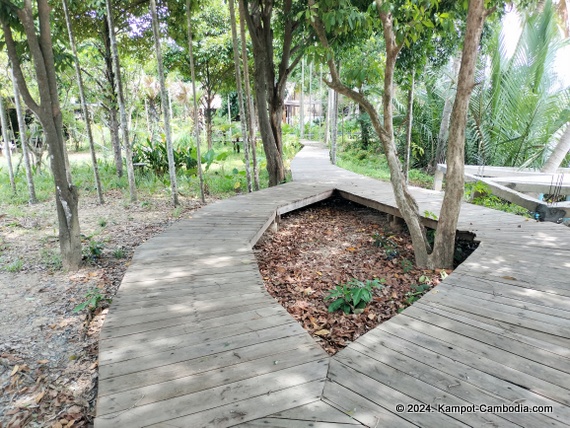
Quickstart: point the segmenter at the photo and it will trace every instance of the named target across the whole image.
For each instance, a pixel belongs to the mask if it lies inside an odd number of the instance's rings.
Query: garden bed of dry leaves
[[[283,217],[276,232],[268,232],[256,246],[255,251],[262,276],[268,290],[329,354],[333,354],[382,322],[396,315],[410,304],[417,285],[425,284],[427,289],[436,286],[447,272],[418,269],[413,265],[413,251],[410,236],[399,227],[394,228],[388,223],[386,215],[340,198],[333,198]],[[374,288],[373,299],[360,314],[346,314],[341,311],[329,312],[328,307],[331,301],[325,298],[336,285],[348,282],[353,279],[361,281],[379,279],[385,284],[383,288]]]

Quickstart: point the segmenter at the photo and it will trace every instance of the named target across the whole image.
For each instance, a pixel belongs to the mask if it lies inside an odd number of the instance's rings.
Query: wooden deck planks
[[[481,247],[437,288],[412,307],[362,337],[331,359],[265,290],[251,248],[264,231],[282,214],[326,198],[337,188],[343,197],[398,216],[390,184],[375,181],[329,165],[326,151],[310,143],[292,163],[295,182],[207,205],[138,248],[101,333],[99,387],[96,427],[292,427],[416,426],[427,427],[468,426],[570,426],[570,280],[570,233],[560,225],[544,224],[480,207],[464,205],[459,224],[461,230],[475,233]],[[553,407],[553,411],[529,414],[509,413],[412,413],[395,411],[396,403],[495,404],[521,403]],[[439,214],[441,193],[423,189],[411,189],[421,209]],[[435,221],[426,218],[426,226],[435,227]]]

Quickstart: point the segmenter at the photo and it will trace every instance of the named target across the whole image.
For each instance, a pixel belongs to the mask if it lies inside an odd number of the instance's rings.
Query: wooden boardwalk
[[[570,230],[564,226],[534,221],[472,205],[463,206],[458,229],[475,233],[481,244],[474,254],[433,291],[399,315],[377,327],[331,358],[265,290],[251,247],[279,215],[329,197],[336,188],[344,197],[393,214],[397,213],[390,185],[351,173],[329,165],[327,151],[308,143],[292,164],[295,182],[209,205],[139,247],[110,310],[101,335],[98,402],[95,427],[337,427],[422,427],[489,426],[555,427],[570,426]],[[417,189],[413,190],[421,209],[438,213],[442,198],[439,192]],[[533,413],[512,412],[509,406],[543,406]],[[473,405],[508,406],[490,411],[469,411]],[[397,404],[405,404],[404,412],[397,410]],[[432,405],[428,413],[421,404]]]

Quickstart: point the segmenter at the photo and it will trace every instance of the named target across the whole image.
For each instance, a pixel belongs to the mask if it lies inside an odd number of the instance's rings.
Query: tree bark
[[[304,100],[304,74],[305,64],[304,59],[301,62],[301,71],[300,94],[300,103],[299,120],[300,138],[304,140],[304,126],[305,122],[304,111],[305,107]]]
[[[157,13],[156,0],[150,0],[150,7],[155,48],[158,66],[158,70],[161,98],[161,103],[163,112],[166,143],[171,189],[171,194],[174,207],[179,205],[177,185],[176,169],[174,159],[173,145],[172,141],[170,119],[170,112],[168,102],[168,92],[166,87],[160,37],[158,17]]]
[[[236,82],[238,97],[240,116],[240,121],[244,148],[244,152],[246,168],[246,175],[248,192],[252,192],[252,181],[250,165],[250,155],[249,157],[250,147],[247,129],[247,116],[244,101],[242,85],[242,78],[240,68],[240,62],[236,24],[235,22],[236,18],[235,13],[234,0],[229,0],[230,20],[231,26],[234,57],[236,78]]]
[[[456,92],[453,88],[456,86],[460,63],[461,63],[460,57],[454,55],[452,65],[452,77],[448,95],[446,96],[442,113],[442,118],[438,134],[435,158],[431,169],[435,171],[437,167],[437,164],[443,162],[445,158],[451,115]]]
[[[244,8],[242,2],[238,0],[240,19],[240,33],[244,83],[245,95],[247,103],[245,103],[250,145],[251,146],[253,169],[253,186],[256,191],[260,189],[259,176],[259,170],[257,162],[256,144],[255,125],[255,114],[252,96],[251,95],[250,80],[246,41]]]
[[[9,128],[8,121],[6,115],[6,111],[3,97],[0,94],[0,124],[2,128],[2,137],[4,141],[4,155],[6,159],[8,170],[10,183],[13,193],[16,194],[17,192],[14,174],[12,162],[11,151],[11,142],[9,138]]]
[[[474,78],[478,49],[484,22],[488,12],[484,7],[484,0],[470,0],[467,15],[466,30],[458,79],[457,92],[451,116],[448,142],[447,157],[446,187],[438,224],[433,251],[430,256],[429,267],[434,268],[438,267],[453,268],[454,247],[457,225],[464,192],[465,131],[470,98],[474,85]]]
[[[78,211],[78,190],[73,186],[69,172],[66,166],[65,153],[66,149],[62,129],[62,116],[59,101],[51,36],[50,21],[50,11],[47,0],[38,0],[39,35],[37,34],[34,19],[34,11],[30,0],[25,0],[22,8],[17,9],[17,15],[23,27],[33,61],[35,76],[38,83],[39,103],[32,97],[23,74],[20,60],[12,34],[12,30],[6,21],[2,19],[2,23],[8,55],[12,64],[17,83],[25,102],[38,118],[42,125],[51,160],[51,166],[55,187],[55,196],[59,227],[59,239],[63,266],[68,269],[78,269],[82,257]]]
[[[110,32],[107,14],[104,17],[102,36],[105,49],[101,51],[104,58],[106,70],[105,74],[109,85],[109,93],[107,97],[108,100],[109,128],[117,175],[120,179],[123,175],[123,170],[122,153],[120,139],[120,133],[118,103],[117,101],[118,97],[116,90],[116,78],[113,66],[113,57],[111,49]]]
[[[413,70],[411,77],[411,86],[408,92],[408,109],[406,121],[406,155],[405,170],[404,174],[407,184],[409,181],[409,174],[411,158],[412,127],[413,121],[413,105],[414,93],[415,77],[415,73]]]
[[[86,127],[94,176],[95,185],[98,197],[99,204],[104,204],[104,199],[97,160],[93,135],[92,133],[91,122],[86,100],[82,75],[78,57],[77,49],[73,32],[71,21],[69,14],[68,0],[63,0],[63,7],[70,43],[74,57],[74,63],[78,88],[79,89],[80,101]]]
[[[330,153],[331,163],[336,166],[337,160],[337,149],[338,127],[338,92],[332,90],[331,115],[331,149]]]
[[[188,43],[189,57],[191,74],[193,95],[194,119],[194,125],[196,141],[197,161],[197,165],[201,200],[205,204],[204,183],[201,161],[200,139],[199,120],[199,114],[196,87],[195,69],[193,53],[192,40],[191,4],[191,0],[186,0],[187,25]]]
[[[283,151],[281,126],[283,114],[284,100],[286,84],[291,72],[301,59],[299,52],[293,60],[291,56],[298,51],[300,47],[293,47],[293,33],[297,25],[295,20],[288,18],[284,23],[280,62],[275,67],[274,59],[272,18],[274,6],[274,0],[254,0],[246,4],[244,0],[239,0],[246,13],[244,13],[252,42],[255,66],[254,78],[259,124],[267,162],[267,168],[269,175],[269,185],[274,186],[282,182],[285,177],[285,173],[282,156]],[[284,0],[282,4],[282,12],[284,16],[289,16],[292,12],[292,0]]]
[[[120,116],[120,124],[121,134],[125,151],[130,198],[131,202],[137,202],[137,193],[135,181],[134,170],[132,159],[132,148],[129,138],[128,125],[122,79],[120,65],[120,61],[115,33],[114,23],[111,0],[106,0],[107,17],[109,29],[109,37],[112,56],[113,67],[116,83]]]
[[[543,166],[541,171],[545,173],[555,173],[558,168],[560,167],[566,156],[570,150],[570,123],[566,124],[566,128],[556,146]]]
[[[26,175],[29,197],[29,203],[34,204],[38,202],[37,199],[30,160],[28,145],[26,134],[26,127],[24,111],[22,109],[20,93],[13,70],[11,66],[10,71],[13,87],[14,97],[19,129],[20,142],[22,149],[22,153]]]

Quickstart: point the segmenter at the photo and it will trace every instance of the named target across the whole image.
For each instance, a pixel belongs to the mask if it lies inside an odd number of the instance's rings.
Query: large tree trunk
[[[249,140],[247,130],[247,116],[245,108],[242,86],[242,78],[240,68],[240,62],[236,24],[234,0],[229,0],[230,20],[232,35],[232,40],[234,56],[236,79],[240,116],[240,121],[244,147],[244,152],[246,167],[246,175],[248,192],[252,192],[252,181],[249,156],[250,148]]]
[[[547,173],[555,173],[558,168],[560,167],[566,156],[570,150],[570,123],[568,123],[565,130],[556,146],[543,166],[541,171]]]
[[[13,85],[14,99],[18,122],[19,134],[26,175],[29,197],[29,203],[33,204],[37,203],[37,199],[30,160],[28,144],[26,134],[26,128],[25,117],[21,102],[21,97],[17,82],[14,73],[12,66],[10,72]]]
[[[103,55],[106,69],[105,73],[109,86],[108,104],[109,128],[117,175],[120,179],[123,175],[122,151],[121,148],[120,137],[119,114],[116,89],[116,78],[113,66],[113,57],[111,47],[109,25],[107,15],[102,18],[104,18],[102,35],[104,46]]]
[[[448,142],[447,157],[446,188],[437,228],[433,251],[429,259],[429,267],[434,267],[453,268],[454,246],[457,226],[464,190],[465,132],[469,102],[474,85],[474,78],[479,44],[484,21],[488,13],[484,7],[484,0],[471,0],[469,4],[463,50],[458,78],[457,92],[451,117]]]
[[[11,29],[4,19],[2,23],[8,55],[13,65],[18,86],[27,105],[34,112],[41,122],[49,151],[55,187],[55,197],[58,216],[60,248],[64,267],[68,269],[78,269],[82,257],[78,211],[78,191],[72,183],[70,174],[66,166],[62,119],[58,93],[52,44],[50,24],[50,11],[47,0],[38,0],[39,35],[37,34],[34,19],[34,11],[30,0],[25,0],[23,8],[17,10],[17,15],[23,27],[34,65],[35,76],[37,81],[40,100],[39,105],[34,99],[30,93],[23,74],[20,61],[12,35]]]
[[[83,79],[79,62],[77,50],[71,22],[69,14],[68,0],[63,0],[63,6],[70,43],[74,57],[74,61],[76,76],[79,92],[82,111],[86,127],[94,176],[95,185],[98,197],[99,203],[104,205],[104,201],[97,160],[95,149],[95,145],[91,125],[91,121],[85,96]]]
[[[199,113],[196,86],[195,67],[193,54],[192,39],[191,3],[191,0],[186,0],[187,26],[188,46],[192,86],[193,96],[194,118],[194,127],[196,140],[197,164],[201,201],[205,204],[204,181],[201,160],[200,140],[199,119]]]
[[[127,172],[129,187],[130,198],[131,202],[137,202],[137,193],[135,181],[134,170],[132,159],[132,148],[129,138],[128,125],[122,79],[118,49],[116,40],[111,0],[106,0],[107,17],[109,28],[109,37],[112,56],[113,67],[117,88],[118,101],[120,114],[120,126],[123,143],[125,149]]]
[[[161,96],[161,102],[163,113],[169,171],[171,186],[171,194],[174,207],[179,205],[178,196],[176,170],[174,159],[173,146],[172,141],[170,121],[170,112],[168,102],[168,94],[166,86],[165,79],[160,37],[158,17],[157,13],[156,0],[150,0],[150,8],[152,19],[152,25],[154,38],[155,50],[157,59],[159,80]]]
[[[12,162],[11,151],[11,143],[8,132],[9,128],[4,101],[2,95],[0,95],[0,125],[2,128],[2,137],[4,141],[4,155],[6,159],[9,174],[9,178],[11,187],[14,194],[17,192]]]
[[[269,175],[269,185],[273,186],[282,182],[285,177],[285,173],[282,156],[282,137],[281,126],[283,114],[285,88],[289,75],[301,59],[300,55],[291,60],[292,53],[297,49],[293,47],[293,34],[296,23],[293,19],[286,19],[284,24],[280,63],[275,67],[274,58],[272,20],[274,5],[274,0],[256,0],[245,3],[245,0],[239,0],[246,12],[245,16],[252,42],[255,70],[254,78],[259,124],[267,162],[267,168]],[[292,0],[284,0],[282,6],[282,12],[285,17],[292,13]]]

